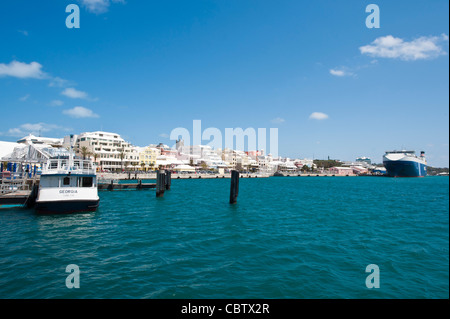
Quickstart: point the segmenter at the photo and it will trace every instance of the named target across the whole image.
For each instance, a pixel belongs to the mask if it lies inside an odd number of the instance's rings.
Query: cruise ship
[[[393,177],[423,177],[427,175],[427,164],[425,156],[425,152],[421,152],[420,156],[416,156],[415,151],[400,150],[402,151],[387,151],[383,157],[383,163],[387,171],[387,175]]]

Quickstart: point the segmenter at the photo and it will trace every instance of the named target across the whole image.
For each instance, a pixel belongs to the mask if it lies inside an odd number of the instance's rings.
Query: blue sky
[[[449,45],[449,5],[447,0],[421,1],[251,1],[247,0],[207,1],[161,1],[111,0],[27,1],[18,0],[0,2],[0,103],[3,119],[0,128],[0,140],[13,141],[30,133],[53,137],[99,130],[116,132],[133,144],[141,146],[161,142],[172,145],[167,135],[178,126],[192,130],[192,120],[201,120],[203,129],[215,127],[224,132],[225,128],[279,128],[279,155],[292,157],[354,159],[359,156],[370,156],[374,162],[381,162],[385,150],[406,148],[426,152],[430,166],[449,167]],[[68,29],[65,24],[67,4],[76,3],[80,8],[80,29]],[[367,29],[365,8],[372,2],[380,7],[380,29]]]

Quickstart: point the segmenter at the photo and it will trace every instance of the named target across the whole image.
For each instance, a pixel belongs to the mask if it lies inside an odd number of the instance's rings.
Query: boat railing
[[[67,159],[50,159],[44,167],[41,174],[65,174],[72,173],[77,174],[96,175],[96,168],[90,160],[84,160],[78,159],[71,161]]]
[[[30,177],[28,172],[14,172],[4,171],[0,173],[0,194],[4,194],[13,193],[20,191],[28,191],[30,188],[30,184],[27,183]]]

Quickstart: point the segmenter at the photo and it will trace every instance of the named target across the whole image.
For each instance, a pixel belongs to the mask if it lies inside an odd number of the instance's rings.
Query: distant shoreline
[[[315,173],[305,174],[293,173],[285,174],[282,176],[275,176],[272,174],[259,174],[253,173],[249,174],[245,173],[246,174],[241,173],[239,178],[264,178],[275,177],[273,178],[282,177],[389,177],[385,175],[365,175],[347,174],[349,175],[341,174],[327,174]],[[131,173],[130,175],[127,173],[98,173],[98,178],[99,182],[102,182],[114,180],[137,180],[156,180],[156,173],[136,173],[138,174]],[[231,174],[172,174],[172,179],[226,179],[231,177]],[[432,176],[449,176],[447,175],[427,175],[427,177]]]
[[[284,174],[284,176],[275,176],[272,174],[259,174],[253,173],[249,174],[245,173],[246,174],[241,173],[239,178],[258,178],[281,177],[346,177],[369,176],[373,176],[384,177],[381,175],[363,175],[349,174],[345,175],[333,174],[323,174],[319,173],[301,174],[296,173]],[[135,173],[130,174],[130,179],[128,173],[100,173],[97,175],[99,181],[122,180],[147,180],[156,179],[156,173],[147,174],[149,173],[133,174]],[[217,179],[230,178],[232,174],[172,174],[172,179]]]

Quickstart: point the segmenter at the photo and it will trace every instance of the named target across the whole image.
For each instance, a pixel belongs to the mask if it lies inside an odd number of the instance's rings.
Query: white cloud
[[[330,69],[329,71],[331,75],[337,76],[339,77],[352,76],[355,74],[351,72],[343,69]]]
[[[74,118],[98,118],[99,116],[100,115],[96,114],[91,110],[87,108],[80,106],[75,106],[74,108],[65,110],[62,113],[68,115]]]
[[[320,120],[324,120],[329,118],[330,117],[326,114],[321,112],[314,112],[308,117],[311,119]]]
[[[50,106],[61,106],[65,103],[63,101],[59,100],[53,100],[52,102],[51,100]]]
[[[4,77],[8,76],[25,79],[27,78],[42,79],[49,80],[49,87],[63,87],[68,86],[70,82],[59,77],[54,77],[49,74],[44,72],[41,70],[43,66],[37,62],[32,62],[28,64],[23,62],[16,61],[14,60],[8,64],[0,63],[0,77]]]
[[[169,138],[169,135],[165,133],[161,133],[160,135],[159,133],[159,137],[165,138]]]
[[[44,79],[48,77],[41,69],[42,65],[36,62],[32,62],[28,64],[14,60],[8,64],[0,63],[0,77],[4,76],[8,76],[20,78],[27,78]]]
[[[16,137],[22,137],[26,136],[30,134],[36,135],[40,135],[41,133],[45,133],[54,130],[62,130],[67,131],[72,129],[65,128],[61,126],[53,124],[48,124],[41,122],[39,123],[27,123],[23,124],[16,128],[12,128],[8,130],[8,131],[4,133],[0,133],[0,135],[4,135]]]
[[[271,120],[271,122],[275,124],[280,124],[285,122],[285,119],[278,117]]]
[[[50,80],[49,86],[52,87],[63,87],[69,84],[69,81],[61,78],[59,77],[52,77]]]
[[[90,12],[97,14],[101,14],[107,12],[111,2],[114,3],[120,3],[124,4],[126,2],[123,0],[79,0],[84,7]]]
[[[26,95],[18,99],[23,102],[27,100],[29,100],[27,99],[31,96],[28,94],[26,94]]]
[[[345,75],[345,72],[341,70],[330,69],[330,74],[337,76],[341,76],[340,77]]]
[[[82,91],[77,90],[73,88],[66,88],[61,94],[71,98],[78,98],[85,99],[88,97],[87,93],[86,93]]]
[[[409,42],[402,39],[394,37],[392,35],[376,38],[371,44],[359,47],[361,54],[366,54],[373,57],[377,57],[397,59],[405,60],[405,61],[435,58],[446,53],[443,49],[440,44],[442,42],[448,41],[448,35],[444,34],[440,36],[419,37]]]

